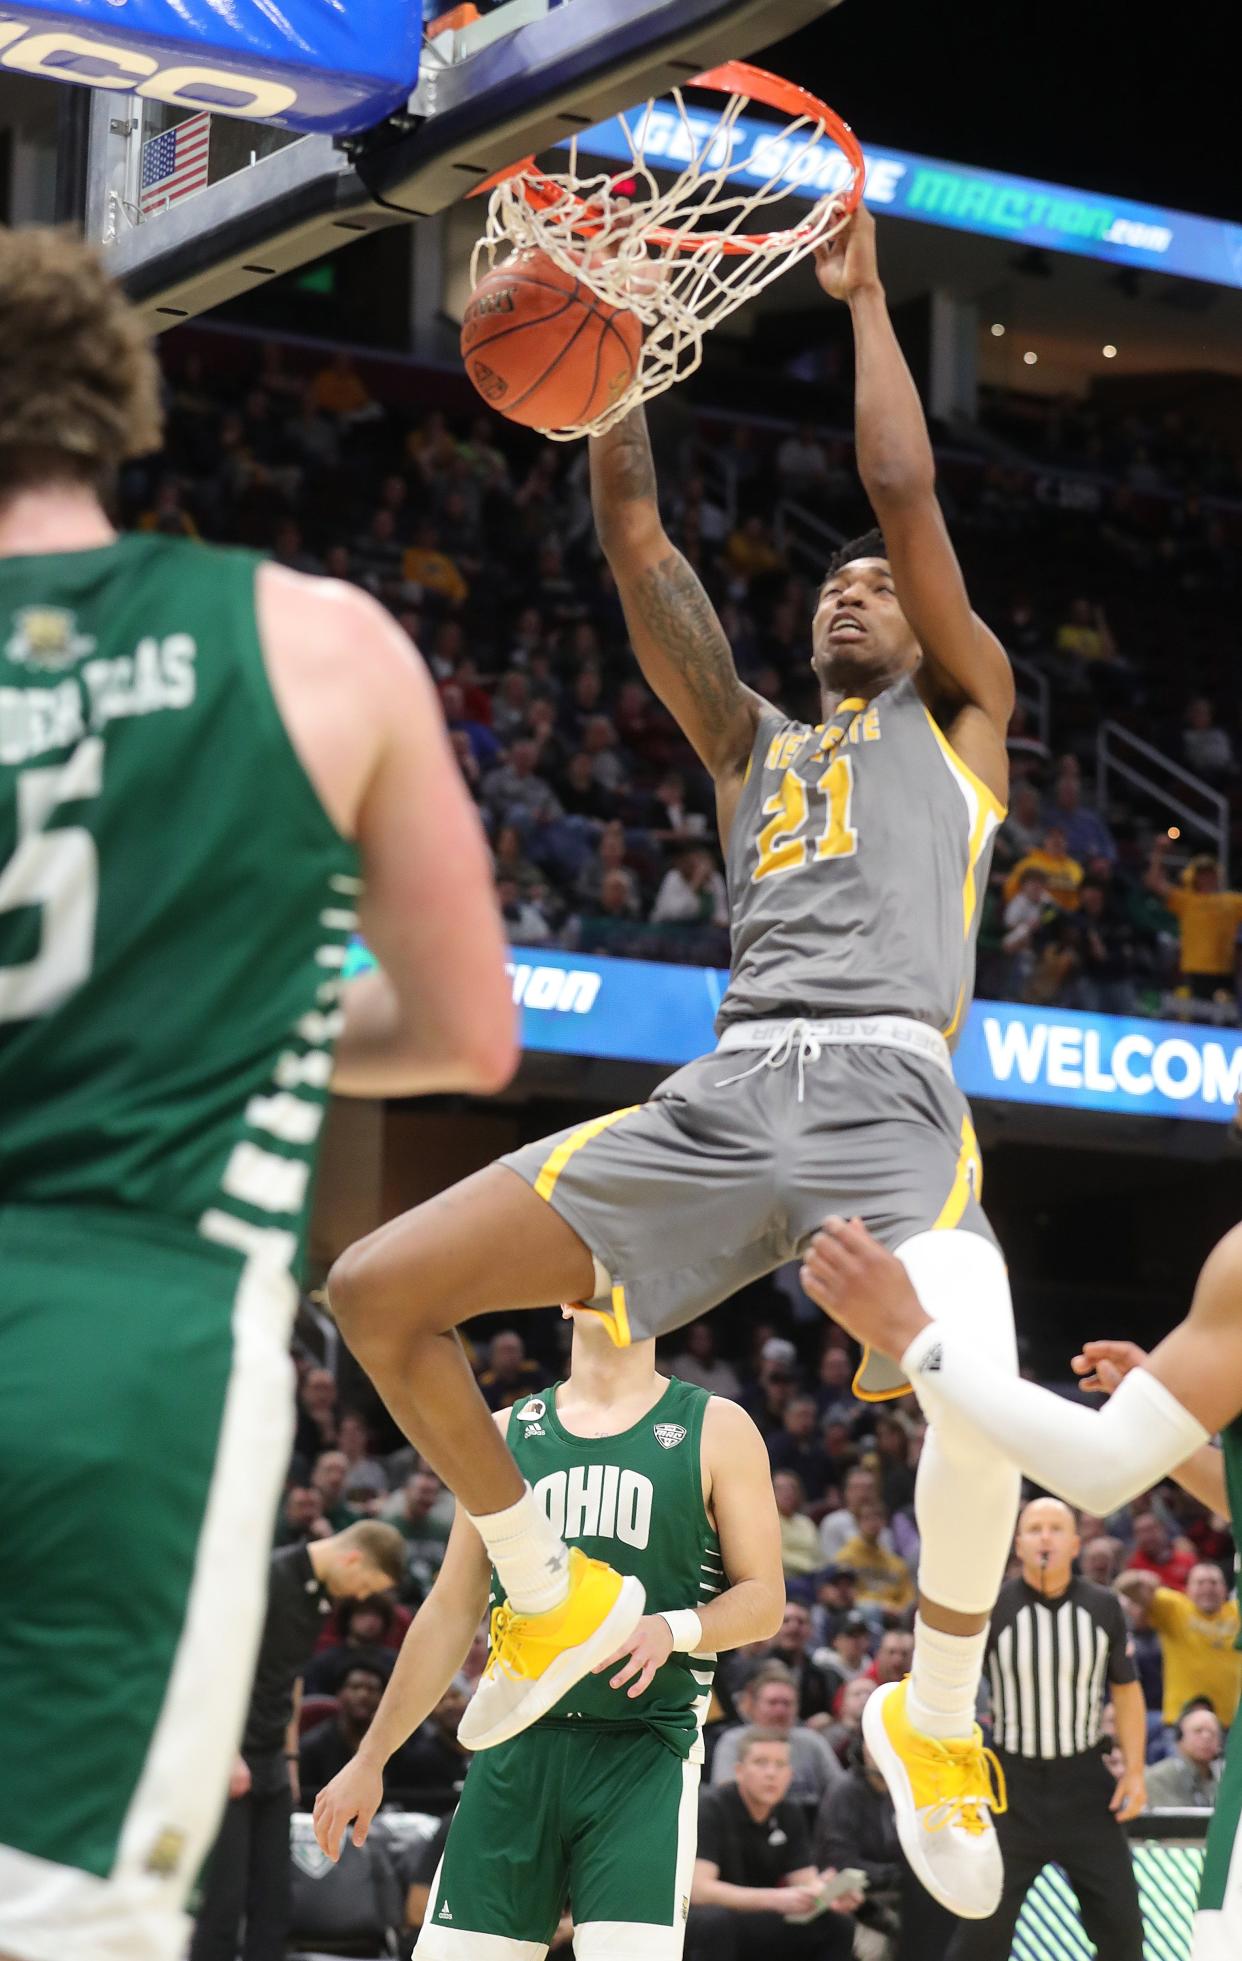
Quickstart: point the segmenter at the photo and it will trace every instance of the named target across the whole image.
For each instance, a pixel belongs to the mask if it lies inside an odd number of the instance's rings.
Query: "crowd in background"
[[[586,445],[549,445],[481,410],[420,407],[441,378],[325,352],[216,335],[209,348],[173,336],[165,345],[169,418],[166,452],[135,469],[125,485],[129,515],[142,529],[246,542],[296,569],[353,579],[382,599],[429,660],[459,761],[488,828],[508,933],[518,945],[726,965],[728,908],[708,777],[640,676],[591,519]],[[1014,786],[982,912],[979,983],[982,994],[1111,1011],[1237,1018],[1236,943],[1242,896],[1229,889],[1216,840],[1134,785],[1100,805],[1095,743],[1108,716],[1224,797],[1230,835],[1238,812],[1236,649],[1242,479],[1225,442],[1170,411],[1155,419],[998,395],[986,404],[987,451],[941,443],[938,486],[976,605],[1018,661],[1020,698],[1009,740]],[[665,522],[714,599],[743,678],[790,714],[816,721],[819,708],[807,658],[819,567],[793,506],[851,536],[870,524],[847,436],[818,422],[786,427],[725,419],[666,399],[651,415]],[[806,387],[820,417],[838,412],[833,389]]]

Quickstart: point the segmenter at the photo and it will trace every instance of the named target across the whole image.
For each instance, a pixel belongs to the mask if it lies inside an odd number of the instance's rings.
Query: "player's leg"
[[[287,1275],[276,1275],[198,1240],[140,1237],[112,1220],[6,1212],[0,1219],[0,1257],[6,1276],[0,1316],[0,1498],[8,1524],[0,1588],[0,1760],[9,1770],[0,1781],[0,1952],[21,1961],[172,1961],[185,1950],[184,1900],[216,1832],[242,1724],[265,1602],[271,1521],[292,1438],[292,1374],[286,1350],[295,1297]]]
[[[697,1841],[699,1766],[683,1761],[643,1724],[618,1722],[613,1729],[566,1733],[572,1747],[570,1887],[576,1961],[681,1961]]]
[[[1242,1952],[1242,1721],[1236,1720],[1229,1733],[1224,1770],[1209,1830],[1191,1951],[1191,1961],[1237,1961]]]
[[[414,1950],[419,1961],[543,1961],[567,1897],[568,1866],[560,1817],[566,1731],[535,1727],[518,1739],[480,1756],[472,1765],[429,1896],[421,1934]]]
[[[762,1235],[754,1219],[769,1197],[734,1133],[713,1142],[709,1087],[721,1064],[713,1058],[677,1073],[650,1103],[572,1128],[524,1148],[388,1225],[344,1254],[330,1274],[329,1292],[344,1336],[401,1427],[460,1498],[477,1526],[521,1624],[507,1644],[505,1667],[490,1671],[473,1701],[461,1736],[473,1749],[491,1747],[532,1722],[626,1635],[641,1611],[640,1585],[569,1552],[527,1489],[487,1412],[456,1337],[454,1326],[483,1312],[529,1308],[566,1300],[587,1301],[606,1318],[618,1343],[675,1327],[779,1259],[780,1253],[746,1243]],[[687,1136],[680,1116],[694,1099],[695,1131]]]

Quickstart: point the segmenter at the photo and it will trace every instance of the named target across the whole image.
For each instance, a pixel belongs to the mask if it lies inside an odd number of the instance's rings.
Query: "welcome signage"
[[[957,1080],[971,1098],[1139,1115],[1225,1122],[1242,1092],[1242,1032],[980,1001],[970,1011],[954,1061]],[[515,1002],[522,1008],[522,1046],[534,1051],[677,1066],[713,1048],[713,1020],[729,976],[724,970],[580,956],[550,950],[513,948],[509,967]],[[346,974],[361,971],[371,961],[359,943],[347,962]]]
[[[337,0],[241,0],[81,0],[22,0],[0,8],[0,69],[151,99],[173,106],[274,123],[301,131],[340,134],[367,129],[403,105],[417,81],[422,38],[422,8],[408,0],[365,0],[349,8]]]

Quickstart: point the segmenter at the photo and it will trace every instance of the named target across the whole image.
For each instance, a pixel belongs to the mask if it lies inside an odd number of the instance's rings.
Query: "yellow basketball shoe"
[[[878,1688],[863,1707],[863,1736],[893,1799],[898,1836],[910,1866],[927,1891],[947,1910],[966,1919],[988,1919],[1000,1905],[1004,1864],[990,1813],[1007,1809],[1003,1771],[993,1753],[984,1747],[980,1729],[974,1725],[969,1739],[944,1741],[914,1730],[906,1713],[907,1680]]]
[[[569,1551],[569,1594],[559,1606],[542,1614],[521,1615],[505,1604],[493,1610],[488,1664],[459,1727],[458,1740],[466,1747],[478,1751],[501,1744],[536,1722],[597,1664],[608,1658],[633,1630],[645,1609],[645,1590],[638,1578],[622,1575],[574,1547]]]

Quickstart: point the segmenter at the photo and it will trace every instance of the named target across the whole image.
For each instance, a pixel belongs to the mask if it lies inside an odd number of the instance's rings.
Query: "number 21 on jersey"
[[[751,882],[806,866],[811,861],[854,856],[859,836],[850,823],[854,786],[852,758],[839,754],[811,788],[791,768],[785,771],[778,789],[763,803],[762,814],[769,819],[758,834],[758,859]],[[813,805],[822,797],[825,806],[822,824]]]

